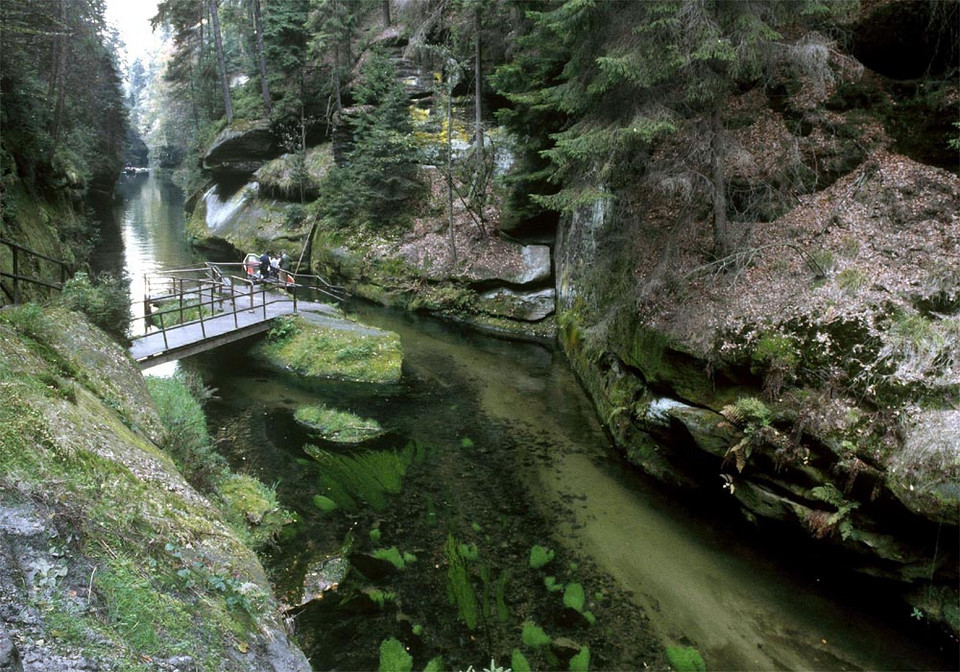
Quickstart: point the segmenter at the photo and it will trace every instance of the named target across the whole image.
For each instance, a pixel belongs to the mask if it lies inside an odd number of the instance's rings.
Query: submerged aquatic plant
[[[390,637],[382,642],[380,646],[379,672],[412,672],[413,664],[413,659],[401,642],[394,637]]]
[[[386,494],[400,494],[402,487],[402,479],[415,455],[412,451],[371,451],[355,457],[330,453],[308,444],[303,449],[320,464],[320,480],[325,492],[323,496],[332,501],[339,507],[352,512],[358,508],[357,499],[364,501],[375,510],[382,511],[387,507]],[[322,508],[326,501],[318,502],[315,497],[315,503]]]
[[[465,561],[460,551],[460,546],[452,535],[448,535],[445,551],[448,562],[447,579],[448,596],[450,603],[457,606],[458,616],[471,631],[476,627],[478,614],[476,594],[468,573]]]
[[[589,647],[583,646],[577,654],[572,657],[569,663],[569,668],[570,672],[585,672],[589,671],[590,655]]]
[[[532,569],[539,569],[546,565],[554,559],[554,551],[539,545],[534,545],[531,549],[530,553],[529,564]]]
[[[571,583],[566,586],[563,597],[563,602],[565,606],[583,614],[585,604],[585,593],[581,584],[577,583]]]

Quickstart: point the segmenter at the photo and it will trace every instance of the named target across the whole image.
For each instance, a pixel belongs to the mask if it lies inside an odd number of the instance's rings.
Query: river
[[[494,655],[499,665],[509,666],[511,650],[522,650],[540,667],[565,666],[548,651],[520,643],[522,623],[536,622],[569,648],[590,643],[592,669],[635,669],[663,666],[665,647],[696,647],[710,670],[957,670],[957,647],[927,631],[884,585],[848,575],[800,549],[761,536],[737,518],[717,479],[717,499],[696,502],[652,484],[620,463],[590,404],[558,349],[533,344],[509,342],[434,321],[355,303],[346,310],[365,323],[399,333],[404,351],[403,379],[396,385],[377,387],[329,382],[307,386],[260,368],[241,345],[180,363],[199,372],[217,396],[207,407],[212,431],[232,464],[276,485],[283,506],[296,512],[300,520],[263,560],[282,598],[293,604],[306,567],[317,559],[335,555],[348,538],[360,553],[393,546],[415,558],[405,570],[377,575],[354,571],[331,598],[294,612],[301,642],[317,670],[377,667],[379,642],[393,635],[408,645],[419,670],[426,659],[442,654],[445,669],[483,668]],[[383,452],[418,445],[424,457],[409,466],[402,492],[382,511],[324,512],[312,504],[319,489],[317,466],[302,449],[313,440],[291,418],[298,405],[324,403],[379,421],[389,432],[369,448]],[[127,271],[136,296],[139,275],[154,269],[188,266],[198,258],[185,242],[181,194],[161,176],[123,177],[116,205],[102,212],[105,224],[97,266],[100,270]],[[480,624],[471,629],[448,599],[447,538],[472,549],[466,564],[481,610]],[[581,620],[548,588],[551,583],[583,585],[594,624]],[[534,545],[550,548],[557,555],[544,570],[533,570],[527,560]],[[493,608],[494,587],[505,608],[502,615]]]

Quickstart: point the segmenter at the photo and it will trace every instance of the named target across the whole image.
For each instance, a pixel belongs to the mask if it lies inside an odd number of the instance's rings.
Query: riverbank
[[[165,426],[140,372],[121,348],[75,313],[29,305],[0,311],[0,383],[5,401],[0,411],[0,639],[6,663],[16,669],[49,671],[112,667],[128,670],[155,670],[187,666],[201,670],[310,670],[305,657],[289,639],[270,584],[255,554],[242,540],[256,535],[229,525],[225,509],[232,509],[241,526],[257,527],[266,520],[244,505],[259,505],[263,497],[245,497],[258,491],[231,479],[246,494],[216,505],[185,480],[162,445],[176,445],[190,430],[189,424]]]

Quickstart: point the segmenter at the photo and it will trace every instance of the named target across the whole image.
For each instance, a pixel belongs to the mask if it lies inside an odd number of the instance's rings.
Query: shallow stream
[[[301,519],[263,560],[298,627],[298,637],[316,669],[376,669],[381,641],[393,636],[410,648],[416,670],[442,655],[444,669],[484,669],[492,658],[508,667],[512,650],[521,650],[536,668],[567,668],[567,658],[588,645],[591,669],[664,668],[666,647],[695,646],[711,670],[957,670],[956,648],[929,635],[883,585],[825,571],[819,560],[757,535],[737,518],[717,479],[717,499],[696,503],[656,487],[619,462],[593,410],[559,351],[539,345],[502,341],[457,327],[357,304],[348,310],[364,322],[400,333],[405,356],[402,381],[387,387],[325,382],[309,386],[262,369],[238,346],[181,363],[201,372],[218,397],[207,407],[218,446],[236,466],[276,485],[283,504]],[[116,231],[104,239],[101,268],[125,267],[130,274],[190,264],[194,255],[185,245],[178,193],[159,178],[135,177],[121,188],[126,200],[115,208]],[[323,491],[316,461],[302,449],[306,443],[351,459],[366,450],[401,451],[411,445],[401,494],[388,495],[381,511],[360,504],[354,511],[321,511],[313,502]],[[360,449],[327,444],[298,426],[291,417],[297,406],[321,403],[378,420],[389,433]],[[358,563],[321,599],[297,608],[303,575],[321,559],[335,557],[348,545]],[[522,642],[523,623],[536,623],[555,640],[552,648]],[[562,587],[580,584],[586,597],[580,608],[565,607]],[[393,547],[408,560],[402,569],[370,558]],[[533,546],[551,549],[554,558],[541,569],[529,566]],[[473,594],[475,615],[465,615],[455,590]],[[460,584],[451,578],[451,565],[463,564]]]

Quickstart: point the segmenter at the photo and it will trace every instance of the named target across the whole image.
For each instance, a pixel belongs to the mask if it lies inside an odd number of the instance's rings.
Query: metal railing
[[[0,243],[10,248],[12,252],[12,272],[8,273],[0,270],[0,278],[8,278],[12,280],[12,289],[7,287],[0,283],[4,293],[13,304],[20,304],[20,283],[26,283],[38,285],[61,292],[66,281],[67,267],[65,262],[48,256],[11,241],[0,238]],[[38,276],[25,275],[21,274],[21,258],[23,254],[51,263],[59,267],[60,283],[55,283],[44,280]]]
[[[344,298],[343,290],[314,275],[279,272],[277,277],[264,279],[249,271],[250,267],[242,262],[213,263],[206,261],[202,267],[171,270],[144,276],[144,333],[131,339],[136,340],[150,335],[158,330],[162,333],[165,349],[169,349],[167,331],[176,327],[199,324],[203,338],[207,338],[206,325],[211,319],[233,315],[234,329],[239,328],[238,313],[261,310],[263,319],[267,321],[267,306],[292,301],[292,313],[298,313],[298,293],[305,291],[316,292],[339,301]],[[233,268],[239,270],[243,275],[232,275]],[[192,317],[193,310],[197,310],[197,317]]]

